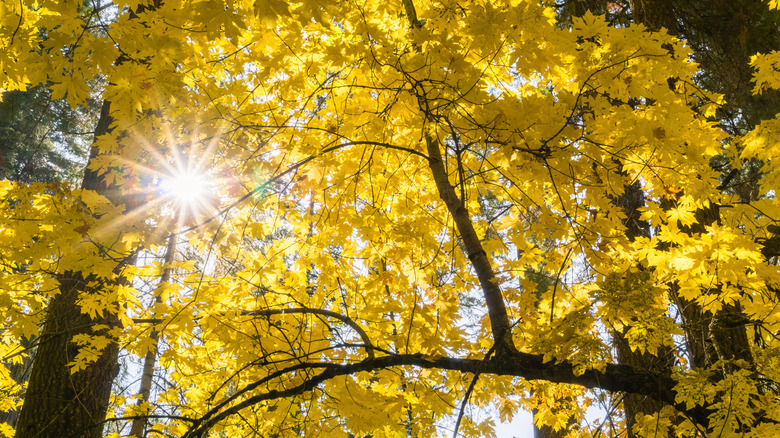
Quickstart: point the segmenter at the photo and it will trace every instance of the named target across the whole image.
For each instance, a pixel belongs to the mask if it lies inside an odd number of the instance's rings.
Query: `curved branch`
[[[313,314],[330,317],[339,320],[357,332],[363,342],[363,346],[369,359],[374,359],[375,355],[374,350],[385,352],[383,350],[373,346],[366,332],[351,318],[332,311],[322,309],[310,308],[280,308],[278,309],[267,309],[248,311],[242,311],[239,315],[246,316],[267,316],[287,314]],[[132,322],[142,324],[161,324],[165,320],[161,318],[134,318]]]
[[[604,390],[640,394],[673,406],[699,425],[707,425],[708,409],[700,407],[687,408],[685,404],[676,402],[674,387],[676,383],[671,377],[658,375],[625,365],[607,364],[603,370],[589,369],[580,374],[574,372],[574,366],[568,362],[545,362],[542,355],[507,351],[505,355],[488,360],[452,358],[433,358],[419,354],[390,355],[348,364],[318,363],[302,363],[274,373],[261,381],[251,384],[238,393],[243,394],[273,379],[293,372],[307,370],[323,370],[299,385],[279,390],[274,389],[250,397],[227,408],[227,404],[236,400],[238,395],[231,397],[195,421],[183,438],[193,438],[203,436],[213,425],[247,407],[269,400],[291,397],[313,390],[322,383],[335,377],[354,374],[358,372],[368,372],[401,366],[414,366],[427,369],[451,370],[466,373],[522,377],[527,380],[541,380],[559,383],[577,384],[589,388],[599,388]]]
[[[284,314],[312,314],[330,317],[339,320],[357,332],[365,345],[364,347],[369,360],[374,359],[374,347],[365,331],[351,318],[332,311],[312,308],[284,308],[280,309],[267,309],[241,312],[241,314],[247,316],[268,316]]]

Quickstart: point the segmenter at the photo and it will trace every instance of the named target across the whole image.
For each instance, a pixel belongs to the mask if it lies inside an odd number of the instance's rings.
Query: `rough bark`
[[[697,304],[678,298],[679,301],[685,303],[686,311],[684,315],[688,315],[684,329],[690,350],[692,367],[705,367],[714,365],[718,360],[730,361],[741,360],[751,369],[755,370],[755,365],[751,350],[751,346],[747,331],[749,320],[738,304],[724,303],[722,308],[718,312],[714,313],[704,311]],[[733,369],[733,364],[723,364],[722,372],[727,373]]]
[[[534,429],[534,438],[565,438],[568,434],[568,430],[564,428],[556,431],[552,427],[548,426],[544,426],[538,427],[535,424]],[[536,416],[536,411],[532,413]]]
[[[66,273],[60,277],[60,293],[50,301],[45,324],[41,334],[15,436],[19,438],[65,438],[69,437],[98,438],[102,436],[102,424],[108,405],[112,383],[118,371],[117,359],[118,347],[116,343],[110,343],[103,351],[99,358],[85,369],[71,374],[68,365],[75,357],[80,348],[71,341],[76,334],[106,335],[104,330],[93,330],[97,323],[115,327],[118,323],[116,315],[106,314],[94,320],[82,312],[77,302],[80,293],[92,293],[86,285],[92,279],[84,277],[82,273]]]
[[[627,341],[624,332],[613,332],[613,344],[617,353],[618,363],[662,375],[671,375],[671,356],[668,348],[659,350],[659,356],[632,350]],[[665,404],[646,395],[627,393],[622,401],[625,415],[627,436],[631,438],[635,436],[633,429],[638,415],[657,415]]]
[[[552,427],[547,425],[539,426],[536,424],[534,424],[533,429],[533,438],[565,438],[568,434],[569,431],[568,428],[563,428],[557,431]],[[567,427],[571,427],[575,424],[574,418],[570,417],[568,420],[568,424]],[[532,412],[533,416],[536,417],[538,410],[534,409]]]
[[[95,326],[116,327],[119,323],[117,314],[108,312],[93,319],[82,311],[78,301],[80,294],[98,294],[102,288],[116,285],[103,278],[95,278],[86,272],[67,272],[59,276],[59,293],[53,297],[48,307],[43,329],[41,334],[15,436],[19,438],[61,438],[70,437],[97,438],[102,436],[103,423],[108,405],[112,383],[118,372],[118,346],[112,342],[102,352],[97,360],[86,368],[71,374],[68,364],[75,358],[79,348],[72,340],[74,336],[82,334],[106,336],[106,330],[96,330]],[[95,191],[117,204],[122,201],[120,192],[116,187],[112,187],[95,171],[88,168],[85,173],[81,188]],[[96,138],[108,133],[111,122],[109,102],[104,101],[95,132]],[[119,274],[123,266],[134,260],[130,255],[125,260],[118,263],[114,273]],[[90,161],[98,156],[99,150],[94,145],[90,155]],[[91,282],[97,282],[98,286],[91,288],[86,285]]]
[[[723,308],[711,318],[709,326],[709,335],[713,343],[713,347],[719,359],[726,360],[744,360],[751,368],[755,368],[754,359],[750,347],[750,342],[747,334],[746,325],[749,321],[747,317],[742,311],[738,304],[724,304]]]
[[[93,319],[82,312],[78,302],[79,294],[100,293],[100,287],[112,287],[118,283],[125,284],[127,280],[121,277],[122,268],[135,262],[135,252],[117,263],[113,273],[117,276],[112,282],[99,278],[93,278],[89,272],[68,272],[59,276],[60,290],[52,299],[49,305],[38,348],[33,363],[31,375],[16,431],[15,438],[60,438],[69,437],[100,438],[109,401],[112,383],[118,372],[118,346],[112,342],[102,352],[97,360],[72,375],[67,365],[75,356],[78,350],[71,340],[78,334],[105,335],[104,331],[93,329],[98,326],[116,327],[120,324],[117,315],[107,312]],[[127,211],[133,210],[144,200],[139,197],[126,197],[118,186],[110,183],[103,174],[90,166],[101,152],[94,140],[82,182],[82,189],[95,191],[117,205],[125,204]],[[94,133],[96,139],[111,132],[111,102],[104,99]],[[139,5],[130,14],[130,19],[136,19],[144,12],[161,7],[162,0],[155,0],[150,4]],[[115,61],[118,66],[126,62],[133,62],[124,53]],[[98,281],[98,287],[92,290],[85,286],[91,281]]]
[[[633,350],[626,339],[625,335],[629,328],[625,327],[622,331],[613,331],[613,342],[619,363],[660,375],[670,375],[673,364],[671,352],[668,348],[660,349],[658,356]],[[645,196],[638,181],[624,187],[624,192],[621,196],[613,198],[612,202],[621,208],[626,217],[623,222],[626,237],[633,242],[637,237],[649,237],[649,224],[641,220],[639,208],[645,206]],[[625,413],[627,437],[634,438],[633,428],[638,415],[655,415],[659,413],[664,404],[652,398],[643,395],[627,393],[622,401]]]
[[[753,359],[746,330],[747,317],[741,310],[739,306],[732,303],[723,303],[723,307],[715,314],[703,310],[698,303],[686,300],[675,293],[677,288],[673,288],[672,292],[684,319],[683,326],[693,367],[704,367],[712,365],[719,360],[727,360],[744,359],[752,368]],[[696,223],[686,226],[680,226],[681,231],[689,235],[701,234],[706,232],[706,226],[719,222],[720,218],[719,206],[710,204],[707,208],[701,208],[695,212]]]

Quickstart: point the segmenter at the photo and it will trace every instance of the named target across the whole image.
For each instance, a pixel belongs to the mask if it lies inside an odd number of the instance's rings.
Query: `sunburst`
[[[169,167],[161,176],[159,185],[164,199],[169,201],[180,221],[188,222],[194,220],[196,221],[213,213],[215,207],[212,178],[209,172],[194,163],[183,163],[176,166]]]
[[[170,197],[182,209],[194,208],[203,203],[207,200],[209,191],[208,176],[205,174],[196,170],[184,169],[186,170],[176,172],[167,178],[164,178],[161,185],[165,195]]]

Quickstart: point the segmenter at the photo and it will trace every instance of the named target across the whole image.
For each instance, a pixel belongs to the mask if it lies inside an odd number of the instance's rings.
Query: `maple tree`
[[[41,1],[0,4],[0,78],[8,91],[47,83],[53,96],[77,108],[98,95],[104,102],[82,188],[0,181],[0,296],[4,321],[0,357],[18,363],[33,352],[20,342],[39,334],[31,379],[26,390],[2,370],[0,410],[22,408],[17,430],[0,425],[6,436],[100,436],[106,424],[115,436],[133,421],[152,436],[351,436],[490,435],[495,421],[467,407],[494,408],[505,421],[521,410],[534,410],[536,423],[580,437],[619,432],[628,426],[634,436],[771,436],[780,430],[778,271],[778,119],[769,117],[744,132],[724,130],[714,117],[727,102],[699,85],[689,49],[675,36],[638,25],[617,26],[588,12],[563,19],[554,8],[531,1],[186,1],[84,3]],[[111,389],[121,352],[151,359],[165,378],[155,393],[134,397]],[[724,189],[716,161],[762,163],[760,179],[748,198]],[[770,52],[753,56],[755,95],[780,87],[780,53]],[[626,423],[615,413],[605,423],[585,424],[585,409],[606,395],[617,392],[612,410],[632,413]],[[169,188],[182,175],[206,192],[183,198]]]

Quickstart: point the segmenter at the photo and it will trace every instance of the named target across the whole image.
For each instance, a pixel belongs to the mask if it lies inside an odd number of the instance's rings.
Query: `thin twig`
[[[480,374],[476,372],[464,396],[454,428],[452,438],[457,438],[457,436],[460,424],[465,411],[465,408],[476,384]],[[495,349],[496,344],[494,343],[488,351],[484,359],[483,360],[487,361],[492,355]]]

